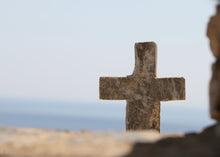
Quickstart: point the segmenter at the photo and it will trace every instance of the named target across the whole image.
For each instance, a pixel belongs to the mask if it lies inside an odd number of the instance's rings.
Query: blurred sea
[[[118,102],[114,101],[81,102],[54,101],[42,100],[9,99],[5,99],[1,98],[0,101],[0,126],[18,127],[39,128],[51,129],[68,130],[76,131],[81,130],[93,130],[97,131],[110,130],[125,130],[125,101]],[[174,106],[165,105],[161,104],[161,132],[164,133],[189,132],[197,132],[206,127],[215,123],[209,117],[208,109],[192,108],[187,108],[179,107],[178,105]]]

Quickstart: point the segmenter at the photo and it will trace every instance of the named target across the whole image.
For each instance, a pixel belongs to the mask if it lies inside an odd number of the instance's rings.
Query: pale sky
[[[167,102],[171,104],[179,104],[183,106],[196,107],[207,107],[208,103],[208,83],[211,73],[211,64],[214,60],[210,50],[208,40],[206,36],[206,28],[209,17],[215,13],[215,1],[210,0],[118,0],[23,0],[0,0],[0,71],[1,75],[0,80],[0,98],[26,98],[83,101],[99,101],[99,76],[124,76],[132,74],[134,66],[134,46],[135,42],[140,42],[155,41],[158,46],[158,61],[157,72],[158,77],[185,77],[186,81],[186,101]]]

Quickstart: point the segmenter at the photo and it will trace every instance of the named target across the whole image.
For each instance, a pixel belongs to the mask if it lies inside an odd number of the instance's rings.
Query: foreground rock
[[[211,17],[209,22],[208,24],[207,35],[210,41],[210,47],[214,56],[218,59],[220,58],[220,39],[219,41],[220,33],[220,5],[218,5],[216,9],[217,10],[215,15]]]
[[[151,131],[139,132],[115,132],[111,131],[107,132],[96,132],[84,131],[76,132],[58,131],[34,129],[26,129],[4,128],[5,127],[0,128],[0,157],[37,157],[41,156],[48,157],[58,157],[56,156],[68,157],[72,156],[77,157],[130,157],[149,156],[153,157],[160,156],[206,156],[220,156],[220,134],[216,133],[220,127],[214,126],[199,134],[177,135],[160,135],[159,133]]]
[[[213,63],[212,68],[212,77],[210,83],[210,88],[209,92],[210,98],[210,114],[213,119],[220,121],[220,39],[220,5],[218,5],[217,8],[216,14],[210,18],[209,25],[208,23],[207,36],[209,37],[210,43],[210,47],[214,56],[216,57],[216,61]]]
[[[0,128],[0,156],[14,156],[21,157],[19,156],[37,157],[41,156],[43,157],[62,156],[66,157],[70,156],[85,157],[105,157],[122,156],[130,153],[132,149],[133,144],[137,142],[145,142],[149,143],[154,142],[159,139],[163,137],[163,136],[156,132],[151,131],[145,132],[130,132],[126,133],[120,132],[98,132],[82,131],[78,132],[56,131],[49,130],[31,129],[26,129],[4,128]]]
[[[179,137],[172,137],[160,140],[153,144],[145,143],[136,143],[133,148],[133,150],[129,155],[123,156],[126,157],[141,157],[145,156],[154,157],[220,157],[220,124],[213,126],[206,129],[202,132],[199,134],[188,134],[183,137],[177,138]]]

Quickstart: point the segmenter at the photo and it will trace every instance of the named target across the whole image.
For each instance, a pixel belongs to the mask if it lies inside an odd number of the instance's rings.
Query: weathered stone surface
[[[177,135],[162,135],[155,131],[127,132],[117,132],[113,131],[103,132],[78,131],[78,132],[57,131],[36,129],[24,129],[6,128],[0,127],[0,157],[141,157],[145,156],[156,157],[195,157],[216,157],[220,156],[220,136],[219,132],[220,126],[214,126],[207,129],[200,134],[189,134],[185,135],[181,134]]]
[[[210,46],[214,56],[216,57],[216,61],[215,62],[212,66],[212,77],[210,83],[209,96],[210,94],[210,114],[213,119],[220,120],[220,5],[218,5],[216,15],[215,15],[211,17],[208,25],[207,34],[210,40]]]
[[[128,133],[114,131],[110,132],[100,132],[80,131],[76,132],[60,131],[47,130],[37,129],[24,129],[6,128],[0,127],[0,157],[36,157],[100,157],[116,157],[123,156],[129,153],[132,149],[133,144],[137,142],[146,142],[150,143],[154,142],[163,137],[165,137],[156,132],[152,131],[144,132],[126,132]],[[183,136],[182,134],[177,136]]]
[[[210,93],[209,91],[210,99],[210,114],[213,119],[220,120],[220,59],[218,59],[212,66],[212,77],[210,83]]]
[[[209,36],[210,42],[210,46],[214,56],[217,58],[220,58],[220,5],[217,6],[217,11],[216,15],[212,16],[210,19],[208,26],[207,33],[208,38]]]
[[[127,100],[126,113],[126,130],[132,130],[155,129],[160,131],[160,101],[179,100],[185,100],[185,78],[156,78],[156,64],[157,48],[155,43],[151,42],[147,42],[145,43],[139,43],[135,44],[135,66],[134,70],[133,75],[125,77],[100,77],[100,99],[113,100]]]

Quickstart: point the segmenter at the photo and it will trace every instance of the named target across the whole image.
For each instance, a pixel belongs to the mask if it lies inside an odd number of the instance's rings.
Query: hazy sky
[[[187,101],[168,102],[174,104],[179,104],[186,106],[206,107],[208,103],[208,83],[210,76],[211,64],[213,60],[206,36],[206,29],[209,18],[215,11],[215,1],[211,0],[110,0],[18,0],[0,0],[0,71],[1,75],[0,80],[0,97],[17,98],[56,99],[86,101],[98,101],[99,97],[99,76],[124,76],[129,75],[133,72],[134,64],[134,46],[135,42],[155,41],[158,45],[158,65],[157,67],[158,77],[185,77],[186,81],[186,91]]]

